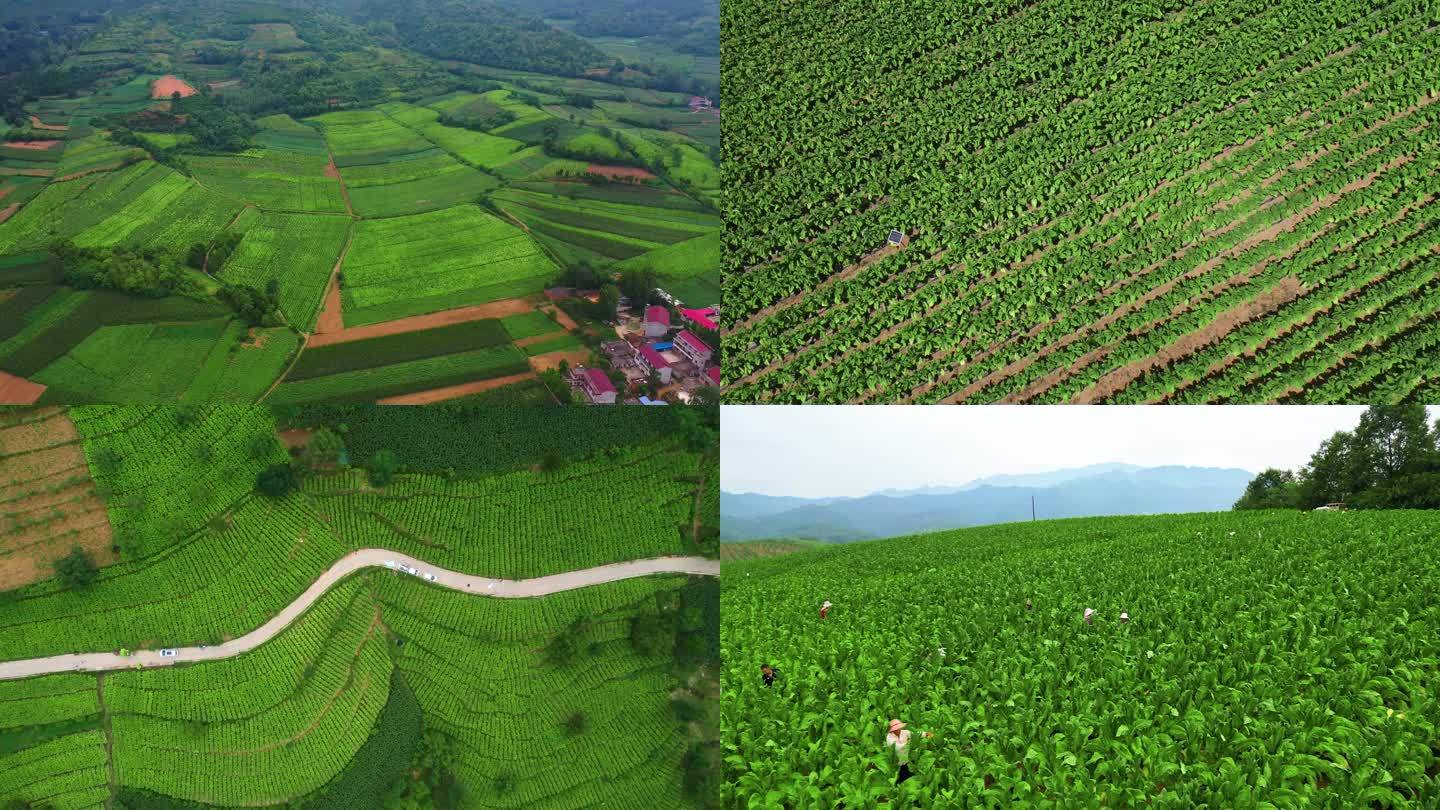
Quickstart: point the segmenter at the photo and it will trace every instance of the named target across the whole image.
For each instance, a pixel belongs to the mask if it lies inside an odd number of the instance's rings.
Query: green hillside
[[[834,547],[724,565],[722,603],[724,802],[727,806],[1056,806],[1224,806],[1434,807],[1440,801],[1437,680],[1440,667],[1440,513],[1417,511],[1324,512],[1264,511],[1148,517],[1085,518],[969,529]],[[910,723],[910,779],[896,786],[896,758],[883,743],[891,717]],[[780,672],[770,689],[759,677],[763,662]],[[825,599],[835,604],[827,620],[816,615]]]

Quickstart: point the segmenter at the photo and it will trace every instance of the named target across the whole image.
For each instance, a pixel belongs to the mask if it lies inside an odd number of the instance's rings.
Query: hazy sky
[[[1364,406],[980,406],[725,406],[722,410],[722,487],[725,491],[812,497],[861,495],[883,489],[962,484],[979,477],[1005,473],[1028,473],[1119,461],[1145,466],[1173,465],[1235,467],[1257,472],[1267,467],[1295,468],[1306,462],[1323,438],[1357,424]],[[1431,407],[1432,422],[1440,411]]]

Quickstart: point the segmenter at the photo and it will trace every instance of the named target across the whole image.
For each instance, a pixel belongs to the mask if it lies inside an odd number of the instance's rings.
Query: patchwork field
[[[516,315],[537,315],[547,287],[598,287],[602,278],[653,270],[666,291],[696,306],[718,303],[718,257],[712,249],[721,227],[714,196],[694,183],[719,140],[688,107],[689,95],[617,84],[656,78],[630,69],[607,81],[576,77],[607,65],[570,65],[562,76],[440,59],[411,27],[302,6],[202,4],[161,16],[155,7],[118,7],[102,21],[68,17],[54,45],[56,70],[16,97],[22,113],[0,130],[0,403],[33,403],[359,400],[367,396],[415,402],[474,396],[485,402],[555,403],[565,387],[541,372],[561,362],[591,363],[603,315],[575,310],[553,328],[533,334],[513,320],[503,345],[475,344],[456,324]],[[462,52],[491,37],[521,54],[492,54],[506,64],[605,57],[559,29],[527,31],[523,43],[503,39],[518,31],[492,20],[456,41]],[[304,368],[328,368],[327,352],[308,362],[305,354],[338,344],[406,333],[358,367],[306,375]],[[685,73],[696,65],[673,59],[665,63]],[[687,147],[701,163],[682,160]]]
[[[727,397],[736,402],[1356,402],[1422,397],[1440,383],[1433,350],[1440,329],[1434,228],[1436,116],[1440,114],[1435,19],[1415,3],[1358,2],[1323,9],[1307,3],[1238,4],[1170,3],[1144,10],[1069,3],[1061,10],[1007,1],[977,10],[936,5],[927,19],[910,18],[903,47],[856,4],[726,5],[737,36],[727,47],[727,170],[724,313]],[[909,236],[904,248],[881,248],[892,229]],[[823,64],[796,57],[826,52]]]
[[[391,446],[403,455],[408,471],[375,485],[360,468],[310,466],[299,489],[273,497],[254,490],[258,471],[287,459],[273,414],[257,407],[150,408],[93,406],[69,410],[13,410],[0,415],[0,475],[23,488],[21,503],[68,497],[114,525],[124,552],[102,560],[94,581],[81,587],[48,574],[0,582],[6,608],[0,615],[0,796],[66,810],[102,806],[262,806],[380,808],[387,793],[430,807],[443,795],[456,807],[598,807],[640,794],[656,809],[708,807],[692,785],[714,782],[718,760],[718,586],[712,577],[656,573],[592,585],[580,574],[608,563],[681,555],[707,572],[719,566],[697,556],[697,507],[718,484],[712,459],[679,441],[677,421],[662,409],[589,409],[570,415],[528,408],[490,412],[370,407],[350,413],[349,452],[356,464]],[[568,582],[547,595],[505,599],[379,567],[365,568],[330,582],[309,607],[238,655],[194,661],[266,624],[348,554],[366,548],[413,559],[427,569],[517,581],[564,573]],[[14,661],[79,651],[121,651],[132,667],[15,677]],[[337,426],[317,410],[292,423],[288,435]],[[586,543],[573,542],[576,511],[589,515]],[[465,477],[443,474],[457,451]],[[154,655],[161,646],[179,650],[174,660]],[[444,435],[423,426],[450,422]]]
[[[345,282],[342,294],[346,325],[358,325],[536,292],[543,288],[556,269],[527,233],[472,206],[459,207],[408,217],[361,221],[356,224],[352,243],[344,265]]]

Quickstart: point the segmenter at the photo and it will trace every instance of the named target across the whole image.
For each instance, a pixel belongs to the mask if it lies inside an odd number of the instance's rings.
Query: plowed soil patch
[[[326,315],[330,309],[330,302],[327,296],[326,313],[322,313],[317,334],[313,335],[308,344],[310,348],[371,338],[426,330],[476,320],[498,318],[530,312],[535,309],[535,302],[522,298],[508,299],[358,327],[345,329],[339,317],[338,288],[331,288],[335,299],[336,326],[332,329],[327,322]]]
[[[182,98],[194,95],[197,91],[187,83],[172,75],[166,75],[152,83],[152,98],[161,99],[170,99],[174,93],[179,92]]]
[[[647,170],[636,167],[605,165],[592,163],[587,166],[587,173],[613,178],[634,178],[642,180],[655,179],[655,175]]]
[[[53,577],[55,562],[66,555],[77,545],[86,550],[97,565],[106,565],[117,560],[112,548],[112,533],[104,503],[95,492],[81,444],[68,416],[56,414],[6,428],[0,434],[0,491],[5,494],[0,500],[0,592]]]
[[[0,188],[0,200],[2,200],[15,190],[15,186],[4,186]]]
[[[36,141],[7,141],[4,145],[10,148],[41,151],[50,149],[63,142],[57,140],[40,140]]]
[[[578,332],[581,328],[568,313],[561,309],[546,310],[559,323],[568,330],[574,332]]]
[[[0,404],[34,404],[46,390],[47,386],[32,382],[24,378],[0,371]],[[0,211],[0,222],[4,221],[18,209],[18,204]]]
[[[278,432],[278,437],[283,445],[287,448],[291,449],[299,447],[303,447],[307,445],[312,431],[309,429],[291,429]]]
[[[527,372],[517,374],[446,387],[381,399],[377,404],[386,405],[421,405],[459,398],[535,378],[533,373]]]
[[[571,366],[587,363],[591,352],[587,349],[574,349],[551,352],[530,357],[529,361],[532,368],[537,372],[558,368],[562,360],[567,360]]]
[[[57,125],[47,124],[42,121],[35,115],[31,115],[30,118],[32,128],[41,130],[52,131],[69,131],[68,125]]]
[[[4,223],[18,211],[21,205],[17,203],[0,210],[0,223]],[[0,401],[5,401],[2,395],[0,397]],[[3,383],[0,383],[0,389],[3,389]]]

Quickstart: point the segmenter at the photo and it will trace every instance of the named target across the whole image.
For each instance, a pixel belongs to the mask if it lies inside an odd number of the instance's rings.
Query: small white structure
[[[898,230],[891,230],[886,241],[889,246],[898,247],[904,246],[908,242],[908,238],[905,234]]]

